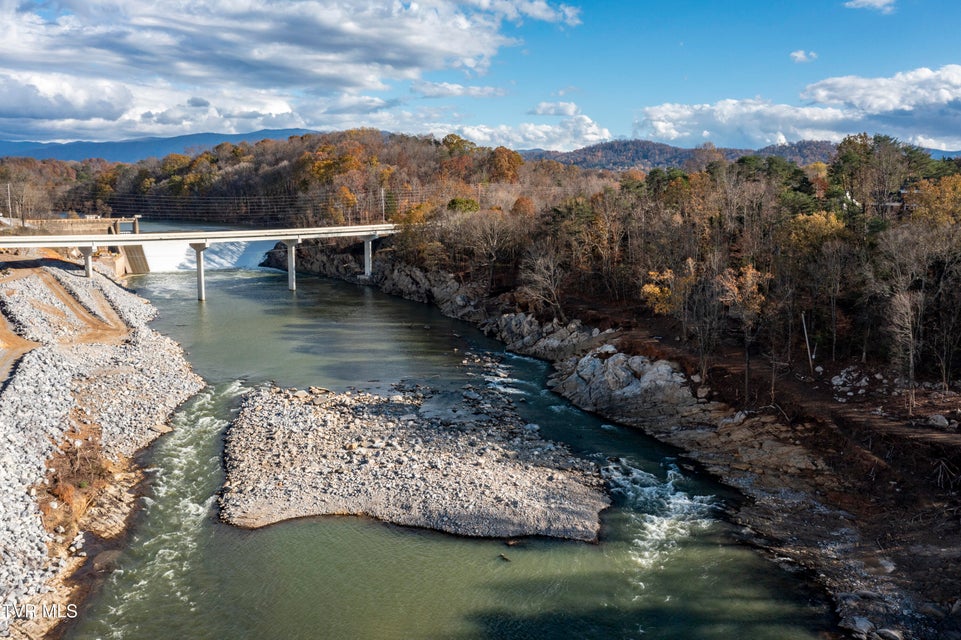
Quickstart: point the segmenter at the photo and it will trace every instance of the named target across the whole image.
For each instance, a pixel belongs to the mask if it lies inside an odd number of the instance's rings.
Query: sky
[[[943,150],[961,150],[961,3],[956,0],[570,0],[455,0],[381,1],[287,0],[0,0],[0,139],[44,141],[111,140],[208,132],[243,133],[265,129],[301,128],[325,131],[364,127],[411,134],[457,134],[480,145],[569,150],[611,140],[640,138],[689,148],[709,142],[721,147],[753,148],[805,139],[838,141],[855,132],[882,133],[912,144]]]

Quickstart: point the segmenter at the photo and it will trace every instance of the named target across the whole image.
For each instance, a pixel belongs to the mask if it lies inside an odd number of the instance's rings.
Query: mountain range
[[[285,129],[281,130],[263,130],[242,134],[203,133],[163,138],[152,137],[106,142],[81,141],[65,143],[48,143],[21,141],[0,141],[0,157],[10,156],[79,161],[92,158],[101,158],[108,161],[130,163],[152,157],[162,158],[172,153],[185,153],[190,154],[214,147],[223,142],[237,143],[244,142],[252,143],[265,139],[284,140],[291,136],[318,132],[304,129]]]
[[[242,134],[203,133],[164,138],[154,137],[105,142],[82,141],[65,143],[46,143],[22,141],[0,141],[0,157],[11,156],[80,161],[91,158],[101,158],[108,161],[130,163],[152,157],[161,158],[172,153],[193,154],[225,142],[236,144],[242,142],[252,143],[265,139],[285,140],[290,137],[319,132],[303,129],[283,129],[279,130],[263,130]],[[614,140],[567,152],[537,149],[518,151],[527,160],[549,159],[586,168],[617,170],[636,169],[647,171],[653,168],[683,167],[696,160],[701,149],[683,148],[645,140]],[[829,163],[834,156],[836,144],[826,141],[801,141],[756,149],[717,148],[723,157],[731,162],[745,155],[779,156],[803,166],[817,161]],[[928,150],[935,159],[961,157],[961,151],[949,152]]]

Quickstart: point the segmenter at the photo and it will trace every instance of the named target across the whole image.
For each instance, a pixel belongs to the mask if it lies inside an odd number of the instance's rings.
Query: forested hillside
[[[586,168],[621,170],[637,169],[647,171],[656,168],[688,167],[702,163],[703,159],[716,153],[729,162],[747,155],[777,156],[802,165],[818,162],[829,162],[834,155],[837,145],[824,141],[802,141],[788,144],[772,145],[756,151],[745,149],[716,148],[709,143],[693,149],[676,147],[666,144],[643,140],[620,140],[598,144],[568,152],[535,150],[522,152],[527,160],[549,159]]]
[[[712,147],[701,147],[682,167],[622,172],[583,169],[550,160],[527,161],[509,148],[483,148],[453,134],[442,140],[357,130],[255,143],[224,144],[194,156],[176,154],[132,164],[5,159],[0,162],[0,184],[8,184],[13,217],[65,212],[197,218],[248,224],[333,224],[392,220],[408,226],[392,245],[399,257],[422,266],[449,270],[495,293],[509,292],[520,307],[564,319],[573,302],[589,301],[671,318],[706,370],[720,340],[738,341],[747,356],[783,363],[805,360],[809,351],[821,360],[870,359],[897,367],[903,387],[910,391],[924,375],[947,386],[960,372],[961,329],[961,159],[933,161],[928,153],[885,136],[853,135],[839,144],[831,161],[800,165],[777,156],[748,155],[733,159]]]

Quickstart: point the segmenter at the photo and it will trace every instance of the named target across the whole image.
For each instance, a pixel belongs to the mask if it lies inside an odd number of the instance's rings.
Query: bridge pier
[[[291,292],[296,290],[296,246],[302,242],[299,238],[292,240],[285,240],[283,241],[287,248],[287,261],[288,283],[288,287]]]
[[[376,236],[372,236],[364,239],[364,275],[366,278],[370,278],[372,274],[372,243]]]
[[[190,243],[189,246],[195,250],[196,258],[197,285],[198,291],[198,301],[205,301],[205,282],[204,261],[203,252],[208,248],[209,244],[206,241],[202,242]]]
[[[92,255],[95,249],[93,245],[87,246],[78,246],[78,249],[84,257],[85,273],[85,277],[90,278],[92,277]]]

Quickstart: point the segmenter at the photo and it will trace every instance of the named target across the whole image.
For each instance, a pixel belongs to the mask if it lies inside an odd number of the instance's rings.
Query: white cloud
[[[850,0],[844,3],[844,7],[857,9],[864,8],[877,10],[887,14],[893,12],[896,0]]]
[[[937,70],[922,68],[896,74],[887,78],[868,78],[853,76],[829,78],[808,86],[802,95],[806,99],[825,104],[839,104],[870,113],[900,110],[909,110],[919,106],[935,104],[944,104],[961,99],[961,65],[947,65]]]
[[[95,139],[116,139],[119,134],[162,135],[208,130],[222,131],[271,120],[304,121],[319,101],[338,113],[369,113],[397,108],[397,100],[369,97],[376,92],[387,92],[414,81],[422,96],[480,98],[504,95],[503,90],[492,87],[419,82],[426,72],[457,69],[472,77],[485,72],[500,49],[520,43],[504,33],[505,22],[541,21],[569,28],[579,23],[579,9],[551,0],[419,0],[415,2],[317,0],[286,2],[270,0],[196,0],[171,8],[170,3],[120,0],[92,3],[85,0],[60,0],[54,3],[0,2],[0,18],[5,37],[0,42],[0,138],[32,135],[36,139],[93,135]],[[244,112],[260,115],[241,122],[233,115]],[[81,123],[95,120],[102,126],[95,130]],[[24,118],[34,122],[24,130]],[[322,120],[312,126],[329,127]]]
[[[438,83],[423,81],[412,83],[411,90],[427,98],[465,97],[497,97],[505,95],[506,91],[500,88],[487,86],[465,86],[460,84],[444,82]]]
[[[817,59],[817,53],[813,51],[804,51],[803,49],[794,51],[789,54],[792,60],[796,63],[802,63],[811,62]]]
[[[799,107],[773,103],[758,98],[741,100],[728,99],[711,104],[687,105],[669,103],[643,109],[641,118],[635,122],[634,134],[639,137],[692,145],[700,144],[706,131],[719,140],[744,140],[759,146],[776,143],[784,139],[841,139],[835,132],[836,125],[844,122],[846,115],[842,110],[818,107]]]
[[[566,151],[610,140],[612,136],[609,130],[599,125],[584,115],[578,115],[561,121],[554,125],[547,125],[524,123],[515,127],[504,125],[498,126],[478,125],[464,126],[457,128],[465,138],[469,139],[482,146],[491,146],[502,145],[517,149],[539,148]]]
[[[509,20],[517,21],[525,16],[547,22],[562,22],[570,26],[580,25],[580,8],[562,4],[556,7],[543,0],[470,0],[470,3],[486,11],[495,11],[501,13]]]
[[[541,102],[533,109],[529,113],[533,115],[564,116],[569,117],[580,114],[580,109],[574,102]]]
[[[59,73],[0,73],[0,118],[19,118],[43,120],[68,117],[80,120],[119,118],[132,101],[132,94],[123,84],[97,79],[86,78],[83,82],[76,82],[75,78]]]
[[[917,69],[885,78],[840,77],[826,79],[808,86],[801,95],[812,104],[801,106],[774,103],[759,97],[747,99],[728,99],[709,104],[662,104],[641,109],[634,125],[634,136],[691,146],[700,144],[706,131],[714,138],[729,146],[758,147],[790,140],[815,139],[838,141],[847,135],[863,131],[884,133],[914,144],[943,149],[961,149],[961,65],[949,65],[937,70]]]

